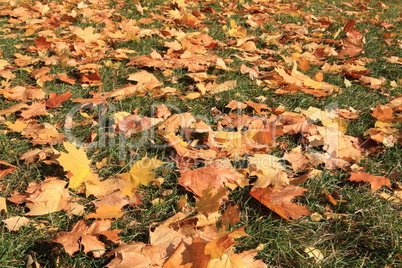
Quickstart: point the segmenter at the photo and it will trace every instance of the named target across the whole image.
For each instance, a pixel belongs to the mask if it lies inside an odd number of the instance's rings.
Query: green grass
[[[233,19],[253,36],[258,49],[274,49],[278,54],[261,57],[275,58],[278,65],[285,65],[281,55],[290,56],[308,42],[291,36],[285,43],[267,44],[260,38],[262,34],[273,35],[283,33],[283,24],[293,24],[301,26],[306,23],[304,15],[312,14],[318,18],[332,18],[335,23],[321,34],[329,40],[350,19],[356,19],[356,27],[365,37],[365,53],[357,57],[375,59],[365,66],[371,71],[368,76],[379,78],[384,77],[387,82],[382,89],[372,89],[364,86],[357,80],[350,79],[352,87],[345,87],[343,74],[325,73],[324,81],[340,87],[343,92],[323,98],[317,98],[308,94],[278,95],[253,81],[239,70],[240,64],[253,65],[237,57],[242,51],[236,46],[219,47],[211,52],[225,59],[233,60],[227,65],[235,71],[223,71],[210,67],[207,72],[216,76],[219,83],[231,80],[237,80],[237,87],[233,90],[184,102],[178,96],[156,99],[150,94],[143,96],[134,96],[121,100],[109,100],[106,114],[101,114],[99,106],[81,110],[97,119],[102,118],[108,125],[114,113],[122,111],[132,113],[137,107],[139,115],[150,116],[152,104],[163,103],[208,120],[216,130],[216,118],[210,111],[215,108],[224,113],[230,112],[225,106],[232,100],[261,102],[258,97],[266,97],[264,103],[271,107],[285,106],[287,111],[317,107],[321,109],[334,104],[341,108],[350,106],[360,111],[360,117],[350,123],[346,134],[365,139],[364,132],[374,126],[375,120],[370,114],[376,105],[389,103],[391,97],[402,94],[402,87],[391,88],[390,81],[399,81],[402,77],[402,65],[386,62],[382,57],[402,56],[400,46],[401,33],[399,15],[402,11],[401,1],[382,1],[392,8],[380,10],[375,1],[368,1],[369,10],[363,11],[356,6],[347,6],[341,1],[309,1],[299,8],[289,12],[280,5],[268,7],[273,9],[268,22],[253,29],[246,21],[252,15],[244,11],[242,4],[254,5],[253,1],[239,1],[239,8],[227,8],[228,2],[195,2],[187,9],[200,12],[207,7],[215,9],[219,14],[204,13],[206,18],[202,23],[209,26],[207,33],[216,40],[225,43],[237,40],[222,29]],[[348,172],[343,170],[324,171],[321,177],[304,182],[301,186],[309,189],[304,195],[295,199],[297,203],[307,206],[312,211],[322,214],[327,211],[348,214],[346,218],[316,222],[307,217],[288,223],[249,195],[250,187],[232,190],[228,203],[239,205],[241,221],[231,228],[246,226],[247,237],[241,238],[237,250],[252,249],[260,245],[262,249],[258,255],[269,267],[383,267],[387,265],[397,267],[402,264],[401,225],[401,204],[387,201],[372,193],[368,184],[347,181]],[[137,241],[149,243],[149,230],[178,212],[177,202],[181,195],[187,195],[193,204],[195,198],[176,183],[180,175],[170,156],[175,156],[172,150],[153,147],[152,140],[146,139],[142,146],[120,146],[120,141],[133,144],[141,139],[141,134],[126,139],[117,135],[106,137],[105,146],[90,148],[87,153],[94,163],[107,158],[107,165],[96,171],[103,179],[129,170],[133,162],[147,155],[167,162],[157,173],[165,179],[161,187],[141,185],[142,204],[138,206],[126,206],[124,215],[113,223],[114,228],[122,230],[121,235],[124,242]],[[74,216],[70,219],[63,211],[47,215],[30,217],[34,224],[13,232],[8,231],[4,224],[0,224],[0,267],[22,267],[29,256],[35,257],[43,267],[103,267],[110,261],[106,258],[97,259],[80,252],[71,257],[61,247],[50,242],[55,232],[69,230],[81,217]],[[56,80],[47,82],[43,89],[46,93],[71,91],[73,98],[91,98],[90,92],[109,92],[128,84],[128,75],[144,69],[150,72],[167,86],[176,88],[180,96],[195,90],[193,81],[186,76],[188,70],[179,68],[173,70],[173,79],[163,76],[163,69],[126,66],[129,59],[117,61],[107,56],[95,63],[103,65],[107,62],[120,63],[111,67],[103,66],[99,71],[103,81],[100,87],[70,85]],[[0,117],[0,159],[16,166],[17,171],[0,180],[0,197],[9,197],[13,191],[24,192],[31,181],[41,181],[48,175],[66,179],[62,166],[41,163],[25,164],[18,156],[35,148],[46,148],[41,145],[34,146],[19,133],[9,132]],[[119,23],[123,17],[136,20],[156,14],[167,16],[166,10],[170,10],[168,1],[100,1],[104,7],[114,8],[115,23]],[[379,176],[387,176],[402,171],[401,145],[397,144],[381,153],[368,156],[359,163],[367,173]],[[173,41],[173,37],[162,38],[155,35],[128,41],[108,42],[106,56],[114,49],[123,48],[134,50],[129,56],[147,55],[154,50],[162,54],[166,53],[164,41]],[[12,29],[18,36],[2,38],[7,32],[0,30],[0,60],[5,58],[12,66],[15,52],[37,57],[39,53],[27,52],[22,48],[34,44],[32,38],[37,38],[37,33],[27,38],[19,27],[26,24],[22,21],[20,26]],[[60,107],[50,110],[51,116],[36,118],[39,123],[46,122],[63,126],[66,114],[78,104],[69,100]],[[174,22],[155,19],[154,23],[137,25],[143,29],[163,29],[174,28],[186,33],[206,31],[201,27],[196,28],[184,26]],[[83,142],[92,130],[99,131],[102,127],[78,125],[87,119],[77,112],[73,116],[76,124],[72,130],[78,141]],[[37,86],[29,71],[13,66],[9,69],[18,77],[11,81],[11,86]],[[106,24],[98,24],[89,17],[84,21],[78,8],[77,20],[68,25],[83,27],[93,26],[100,32]],[[26,213],[25,206],[7,203],[8,213],[0,215],[0,220]],[[318,265],[303,252],[308,246],[320,249],[325,259]],[[53,74],[64,72],[71,76],[78,77],[74,67],[66,67],[59,64],[51,67]],[[333,205],[322,197],[322,193],[333,193],[346,201]],[[397,27],[386,30],[374,21],[376,15]],[[19,103],[0,96],[0,110]],[[279,139],[295,147],[299,141],[297,136],[286,136]],[[388,46],[382,37],[385,32],[395,35],[393,44]],[[7,27],[10,16],[0,15],[0,27]],[[334,57],[326,60],[341,65],[347,60]],[[90,214],[92,197],[82,200]],[[319,65],[304,73],[311,76],[321,69]],[[277,147],[273,153],[280,158],[286,151]],[[143,16],[138,12],[134,2],[146,8]],[[3,118],[11,123],[17,119],[19,113]],[[402,182],[402,176],[392,177],[393,184]],[[52,146],[58,151],[65,151],[61,143]],[[157,136],[154,142],[164,144],[164,140]],[[335,41],[345,38],[345,34],[341,32]],[[289,0],[279,3],[298,6]],[[109,242],[108,250],[118,246]],[[307,36],[312,35],[315,28],[311,27]],[[41,63],[31,67],[36,69],[43,67]],[[261,67],[260,72],[274,69]],[[85,196],[71,191],[72,196]],[[9,4],[1,3],[0,10]],[[390,195],[391,189],[382,188]],[[333,44],[338,51],[341,45]],[[254,114],[250,109],[246,114]],[[336,7],[345,10],[341,13]]]

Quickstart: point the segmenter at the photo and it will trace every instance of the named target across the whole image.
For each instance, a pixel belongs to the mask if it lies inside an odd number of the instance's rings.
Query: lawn
[[[402,173],[402,1],[270,1],[256,0],[220,1],[146,0],[36,1],[0,0],[0,267],[399,267],[402,263],[401,233]]]

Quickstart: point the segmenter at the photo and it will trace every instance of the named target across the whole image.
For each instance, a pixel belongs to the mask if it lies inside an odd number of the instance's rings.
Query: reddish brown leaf
[[[279,190],[276,190],[270,187],[266,188],[253,189],[250,193],[251,195],[267,207],[279,215],[286,220],[291,221],[290,218],[297,219],[303,216],[311,214],[307,207],[296,204],[291,202],[292,199],[303,194],[308,189],[296,186],[287,186]]]
[[[69,91],[60,95],[56,93],[50,93],[49,98],[46,102],[46,107],[51,108],[55,108],[59,106],[64,102],[69,99],[72,95]]]
[[[61,243],[68,254],[72,256],[76,252],[80,250],[80,244],[84,247],[83,251],[86,253],[92,252],[95,257],[99,258],[106,251],[105,244],[98,240],[101,235],[105,235],[108,239],[112,239],[114,241],[118,241],[117,234],[121,231],[119,230],[108,231],[111,227],[111,220],[99,220],[95,221],[88,227],[85,220],[79,220],[73,227],[70,232],[60,232],[55,234],[52,241],[55,243]]]
[[[352,181],[361,182],[369,182],[371,185],[371,191],[373,192],[379,189],[383,186],[386,186],[391,187],[390,182],[388,178],[380,176],[374,176],[368,173],[362,172],[353,172],[352,171],[351,176],[348,180]]]

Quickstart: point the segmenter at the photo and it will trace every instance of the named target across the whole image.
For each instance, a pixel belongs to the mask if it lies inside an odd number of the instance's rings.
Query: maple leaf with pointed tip
[[[371,191],[373,192],[379,189],[383,186],[387,186],[391,189],[390,181],[388,178],[380,176],[375,176],[368,173],[362,172],[351,172],[351,177],[346,180],[358,182],[369,182],[371,186]]]
[[[47,108],[55,108],[59,106],[64,102],[69,99],[72,95],[69,91],[62,94],[52,93],[49,94],[49,98],[45,103]]]
[[[55,234],[51,242],[62,244],[66,252],[71,256],[76,252],[80,250],[80,246],[83,246],[83,251],[86,253],[93,252],[94,257],[98,258],[106,252],[105,244],[98,239],[101,235],[105,236],[110,240],[116,243],[119,243],[119,239],[118,235],[121,231],[116,229],[110,231],[111,226],[112,222],[109,220],[96,220],[88,227],[85,220],[81,219],[75,224],[70,232],[60,232]]]
[[[147,185],[155,180],[156,174],[152,170],[161,166],[164,162],[160,161],[155,157],[150,159],[146,156],[140,160],[134,163],[129,172],[120,174],[119,176],[129,183],[122,191],[122,195],[123,194],[131,197],[135,195],[135,193],[140,185]]]
[[[98,180],[97,175],[92,172],[90,165],[90,161],[87,156],[85,152],[82,148],[77,149],[75,143],[65,142],[63,144],[68,153],[61,152],[61,154],[58,160],[61,166],[63,167],[64,171],[68,171],[70,173],[68,176],[70,181],[69,186],[70,188],[75,189],[79,187],[83,183],[87,181],[91,181]]]
[[[228,168],[224,166],[224,164],[220,162],[216,162],[206,166],[192,170],[189,170],[182,173],[178,180],[180,185],[181,185],[189,191],[193,193],[199,197],[203,196],[205,190],[209,187],[216,189],[225,186],[225,182],[234,183],[234,182],[243,178],[243,175]]]
[[[311,214],[307,207],[296,204],[291,202],[292,199],[303,194],[303,193],[309,189],[291,185],[278,190],[269,187],[265,188],[261,188],[257,189],[253,188],[250,194],[264,205],[279,215],[286,220],[291,221],[290,218],[297,219],[303,216]]]
[[[223,200],[222,199],[227,195],[228,189],[227,187],[221,187],[217,189],[214,189],[210,186],[203,191],[203,196],[199,198],[196,197],[196,211],[200,212],[201,213],[209,213],[217,211],[222,204],[223,204]]]
[[[133,241],[127,244],[122,244],[118,247],[112,250],[107,256],[116,256],[112,261],[108,263],[107,267],[111,268],[126,267],[163,267],[163,264],[168,256],[172,255],[179,244],[183,241],[187,244],[190,242],[191,238],[186,238],[183,234],[172,229],[166,226],[157,226],[154,231],[149,233],[150,243],[148,244]]]
[[[239,242],[235,241],[235,239],[246,236],[250,236],[244,231],[244,226],[233,231],[229,232],[224,235],[219,237],[208,243],[207,244],[204,251],[205,253],[206,254],[211,256],[211,259],[220,259],[227,250],[237,244],[239,244]]]

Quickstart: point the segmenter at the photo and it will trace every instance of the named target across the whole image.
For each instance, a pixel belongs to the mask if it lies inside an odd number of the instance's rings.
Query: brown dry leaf
[[[2,220],[5,224],[8,230],[11,231],[18,231],[21,227],[29,225],[30,219],[27,219],[29,218],[18,216],[15,216]]]
[[[28,138],[32,138],[31,143],[34,145],[39,144],[43,145],[44,144],[55,144],[60,142],[64,140],[65,136],[57,131],[56,127],[48,123],[38,124],[37,125],[34,121],[30,121],[28,125],[21,133],[24,137]]]
[[[258,114],[262,114],[261,110],[263,109],[266,110],[270,110],[272,109],[265,104],[261,103],[257,103],[250,101],[246,101],[247,106],[248,106],[254,109],[257,113]]]
[[[171,256],[182,241],[189,243],[192,240],[187,238],[183,234],[172,229],[166,226],[159,226],[152,232],[150,232],[150,243],[146,244],[134,241],[127,244],[124,243],[107,254],[107,256],[114,256],[114,259],[106,266],[110,268],[125,267],[162,267],[167,257]]]
[[[27,110],[22,111],[21,113],[21,117],[23,117],[25,119],[34,118],[38,116],[46,116],[48,113],[46,109],[46,105],[45,102],[36,102],[27,107]]]
[[[402,135],[399,129],[395,128],[395,124],[387,122],[377,121],[375,124],[375,128],[371,128],[364,132],[364,135],[369,135],[371,139],[375,140],[376,142],[384,144],[386,147],[390,147],[394,146],[396,143],[402,143]]]
[[[31,76],[36,80],[37,85],[41,86],[42,87],[44,86],[45,82],[54,80],[55,76],[54,74],[46,74],[51,70],[50,67],[43,67],[39,69],[35,69],[35,70],[31,72]]]
[[[68,76],[67,74],[63,73],[59,73],[58,75],[58,79],[69,84],[73,85],[77,82],[76,81],[75,79]]]
[[[17,167],[8,163],[4,161],[0,160],[0,179],[13,172]]]
[[[216,83],[212,84],[207,84],[206,87],[206,91],[212,94],[215,94],[230,90],[235,89],[237,86],[237,81],[235,80],[231,80],[220,84]]]
[[[19,103],[17,104],[4,109],[0,110],[0,117],[1,115],[5,115],[7,116],[16,112],[19,111],[24,108],[28,108],[29,106],[27,104],[23,103]]]
[[[196,122],[196,119],[189,113],[179,113],[171,116],[163,122],[162,123],[158,125],[158,131],[162,134],[166,133],[164,134],[175,133],[180,128],[183,130],[187,128],[190,128],[192,124]]]
[[[276,146],[276,139],[281,136],[285,134],[283,126],[279,121],[270,119],[267,120],[263,119],[256,119],[251,121],[249,125],[249,129],[247,133],[248,135],[248,141],[252,143],[255,148],[269,147],[268,148]]]
[[[71,197],[67,188],[66,187],[67,182],[54,177],[46,178],[43,182],[31,182],[27,188],[26,193],[29,194],[25,199],[26,205],[30,210],[26,215],[41,215],[48,214],[62,210],[68,210]]]
[[[257,189],[253,188],[250,194],[259,201],[267,207],[279,215],[286,220],[291,221],[290,218],[297,219],[303,216],[311,214],[307,207],[296,204],[291,202],[292,199],[303,194],[308,189],[296,186],[287,186],[281,189],[265,188],[261,188]]]
[[[385,177],[379,176],[374,176],[368,173],[362,172],[351,172],[351,177],[347,179],[347,180],[359,182],[370,182],[371,187],[371,191],[373,192],[379,189],[383,186],[388,186],[389,188],[391,187],[389,179]]]
[[[128,80],[138,82],[138,86],[143,87],[147,90],[150,90],[163,85],[154,75],[146,71],[139,71],[141,72],[134,73],[129,75]]]
[[[40,162],[48,158],[49,157],[55,156],[55,154],[52,148],[44,148],[43,150],[39,149],[35,149],[24,153],[19,156],[20,161],[21,160],[25,160],[26,164],[30,164],[34,162]],[[53,159],[49,160],[50,161]]]
[[[303,171],[311,167],[310,161],[309,158],[302,154],[301,150],[301,146],[297,146],[297,147],[292,149],[291,151],[284,154],[283,158],[291,164],[292,168],[295,172]]]
[[[213,189],[218,189],[225,186],[225,182],[234,183],[238,180],[242,179],[244,177],[239,173],[235,172],[228,168],[221,162],[215,162],[212,164],[210,164],[203,167],[192,170],[184,171],[181,175],[178,180],[180,185],[197,196],[202,198],[204,191],[210,187]]]
[[[1,215],[4,214],[8,213],[6,202],[6,198],[2,197],[0,197],[0,213]]]
[[[368,85],[370,88],[375,89],[380,89],[382,86],[386,81],[386,79],[382,77],[381,79],[377,78],[365,76],[361,76],[359,79],[362,83]]]
[[[241,220],[240,218],[240,214],[239,207],[236,205],[229,204],[222,215],[221,223],[222,225],[221,229],[226,230],[227,230],[229,226],[233,226]]]
[[[158,105],[160,106],[156,106],[155,117],[157,118],[161,118],[166,120],[170,115],[171,117],[171,113],[168,108],[164,105]]]
[[[371,115],[377,119],[378,120],[384,122],[390,122],[394,121],[395,117],[393,116],[394,110],[392,106],[390,105],[377,105]]]
[[[22,119],[24,118],[19,118],[13,123],[12,123],[8,121],[3,122],[7,125],[8,129],[9,129],[14,132],[21,132],[28,126],[29,122],[30,121],[24,120]]]
[[[240,109],[241,110],[246,108],[247,106],[247,105],[241,102],[234,100],[233,99],[230,103],[225,106],[226,107],[231,109],[234,110]]]
[[[356,30],[352,30],[347,32],[346,33],[347,38],[342,39],[342,44],[343,44],[345,48],[340,51],[339,52],[339,56],[344,56],[355,57],[361,54],[364,50],[363,40],[364,36]]]
[[[98,180],[97,175],[92,172],[90,165],[91,161],[88,158],[85,152],[82,148],[78,149],[77,150],[76,145],[68,142],[64,142],[64,146],[68,153],[61,152],[61,154],[58,160],[65,171],[70,173],[68,175],[70,181],[69,186],[70,188],[75,189],[79,187],[83,183],[90,181],[94,181]]]
[[[49,94],[49,98],[46,102],[46,107],[50,108],[54,108],[58,107],[64,102],[69,99],[72,95],[69,91],[60,95],[56,93],[51,93]]]
[[[120,242],[119,241],[118,234],[121,231],[116,229],[109,231],[111,227],[112,222],[109,220],[96,220],[88,227],[85,220],[79,220],[72,228],[71,232],[60,232],[55,234],[51,242],[62,244],[66,252],[72,257],[75,252],[79,251],[81,246],[83,246],[83,250],[86,254],[90,252],[97,258],[101,257],[106,251],[105,244],[98,239],[101,235],[105,236],[110,240],[116,243]]]
[[[45,98],[46,94],[42,89],[41,87],[32,87],[16,86],[16,87],[4,89],[0,89],[0,94],[2,94],[6,99],[15,100],[19,100],[25,102],[28,100],[41,100]]]

